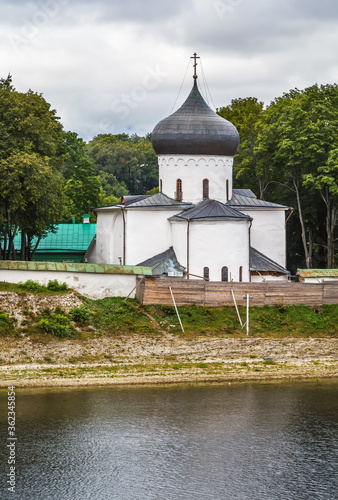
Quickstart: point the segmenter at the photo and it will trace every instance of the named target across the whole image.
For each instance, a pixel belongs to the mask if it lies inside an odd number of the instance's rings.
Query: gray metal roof
[[[167,274],[170,276],[176,275],[183,276],[183,271],[186,269],[178,263],[175,252],[171,246],[169,249],[146,260],[142,264],[138,264],[138,266],[147,267],[152,267],[152,275],[158,275]]]
[[[115,208],[145,208],[168,207],[174,207],[179,209],[183,209],[187,207],[191,207],[192,204],[171,199],[162,193],[157,193],[153,195],[144,195],[126,196],[122,197],[121,202],[110,206],[105,207],[101,207],[95,210],[109,210]]]
[[[151,195],[126,195],[121,198],[121,203],[125,205],[126,206],[131,204],[142,200],[149,197]]]
[[[234,190],[233,188],[233,193],[237,195],[248,197],[257,198],[257,197],[253,192],[251,189],[243,189],[235,188]]]
[[[241,213],[235,209],[228,206],[218,201],[208,199],[196,205],[191,208],[189,208],[178,214],[168,219],[170,220],[253,220],[248,216]]]
[[[261,208],[261,207],[274,209],[273,208],[289,209],[289,207],[282,205],[270,202],[263,200],[257,199],[256,195],[249,189],[233,189],[232,194],[232,198],[226,204],[232,207],[251,208]]]
[[[195,78],[193,87],[188,97],[182,106],[178,110],[168,117],[160,121],[155,127],[152,133],[152,144],[155,151],[158,155],[163,154],[187,154],[220,155],[233,156],[236,152],[239,145],[239,135],[235,126],[225,119],[216,114],[207,104],[199,92]]]
[[[250,270],[253,271],[262,271],[260,272],[268,271],[286,275],[291,273],[280,265],[252,247],[250,247]]]

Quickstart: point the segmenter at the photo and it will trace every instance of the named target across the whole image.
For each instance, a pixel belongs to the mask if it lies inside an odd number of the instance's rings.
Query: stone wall
[[[134,266],[116,266],[93,264],[59,263],[51,262],[0,261],[0,281],[12,283],[24,282],[28,280],[38,281],[41,284],[47,285],[49,281],[56,280],[61,283],[65,282],[69,287],[90,298],[99,299],[107,297],[121,296],[125,296],[135,297],[135,291],[137,275],[151,274],[151,269]]]

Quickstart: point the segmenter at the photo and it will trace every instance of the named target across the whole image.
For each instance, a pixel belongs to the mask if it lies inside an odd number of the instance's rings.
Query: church
[[[151,195],[123,196],[120,203],[95,209],[97,220],[96,235],[86,253],[84,261],[103,264],[151,266],[154,276],[175,276],[213,281],[256,282],[268,280],[287,280],[289,272],[285,268],[286,262],[285,213],[290,207],[258,199],[250,189],[233,189],[232,169],[234,156],[239,146],[239,134],[234,125],[218,115],[207,105],[198,88],[195,56],[193,87],[185,102],[178,110],[157,124],[152,133],[152,145],[158,157],[159,171],[159,193]]]

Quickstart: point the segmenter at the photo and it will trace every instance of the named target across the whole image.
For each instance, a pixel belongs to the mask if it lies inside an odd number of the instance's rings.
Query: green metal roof
[[[40,241],[37,252],[58,252],[62,251],[67,252],[85,252],[88,248],[92,240],[96,233],[96,224],[83,223],[79,224],[58,224],[56,227],[56,233],[48,233],[48,235]],[[14,246],[16,249],[20,249],[21,241],[21,236],[17,235],[14,239]],[[37,241],[33,239],[33,245]]]
[[[296,274],[305,278],[309,278],[311,277],[315,278],[322,277],[337,277],[338,279],[338,269],[298,269]]]
[[[80,263],[52,262],[10,261],[0,261],[0,272],[2,269],[11,270],[47,271],[55,271],[76,272],[87,273],[110,274],[123,274],[146,275],[152,275],[152,270],[150,267],[140,266],[125,266],[105,264]]]

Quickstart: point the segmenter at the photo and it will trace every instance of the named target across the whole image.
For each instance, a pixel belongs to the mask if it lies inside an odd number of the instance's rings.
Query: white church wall
[[[119,265],[123,264],[123,215],[121,209],[116,215],[116,216],[112,222],[110,237],[110,245],[112,249],[112,264],[116,264]]]
[[[96,236],[94,239],[94,242],[91,243],[85,254],[83,262],[86,263],[95,263],[97,262],[96,251]]]
[[[177,259],[180,264],[186,268],[187,266],[187,221],[172,221],[171,225],[172,231],[172,245],[174,249]]]
[[[183,200],[188,202],[197,203],[203,200],[203,179],[209,179],[209,198],[225,203],[227,202],[227,191],[226,182],[228,179],[228,194],[229,200],[232,196],[232,170],[233,158],[224,156],[202,156],[180,155],[166,155],[158,157],[159,169],[159,177],[162,182],[162,193],[174,199],[177,188],[177,179],[181,179],[182,183]]]
[[[285,221],[285,210],[263,210],[237,209],[241,212],[253,218],[251,233],[251,246],[265,255],[285,268],[286,262]]]
[[[268,282],[277,282],[275,281],[283,282],[288,281],[288,275],[275,276],[271,275],[263,275],[262,277],[258,275],[252,275],[251,278],[251,282],[256,283],[262,283],[263,281]]]
[[[242,265],[242,281],[250,281],[249,270],[249,247],[248,222],[234,221],[199,221],[201,222],[190,222],[189,239],[189,272],[198,276],[203,276],[204,267],[209,267],[209,277],[210,281],[221,281],[221,272],[223,266],[228,266],[228,279],[239,282],[239,269]],[[173,221],[173,235],[174,249],[179,262],[187,268],[187,223]]]
[[[110,236],[111,231],[112,219],[114,215],[112,211],[98,211],[96,234],[95,257],[95,263],[107,263],[105,264],[113,263],[112,260]],[[90,262],[92,260],[87,260]]]
[[[117,210],[109,210],[99,211],[97,215],[96,242],[95,247],[87,256],[88,262],[93,262],[101,264],[114,264],[121,265],[123,257],[123,219],[121,210],[115,209]]]
[[[168,218],[180,212],[182,210],[152,210],[148,209],[144,210],[133,210],[131,209],[127,211],[126,226],[126,265],[135,265],[162,252],[166,251],[172,244],[171,225]]]

